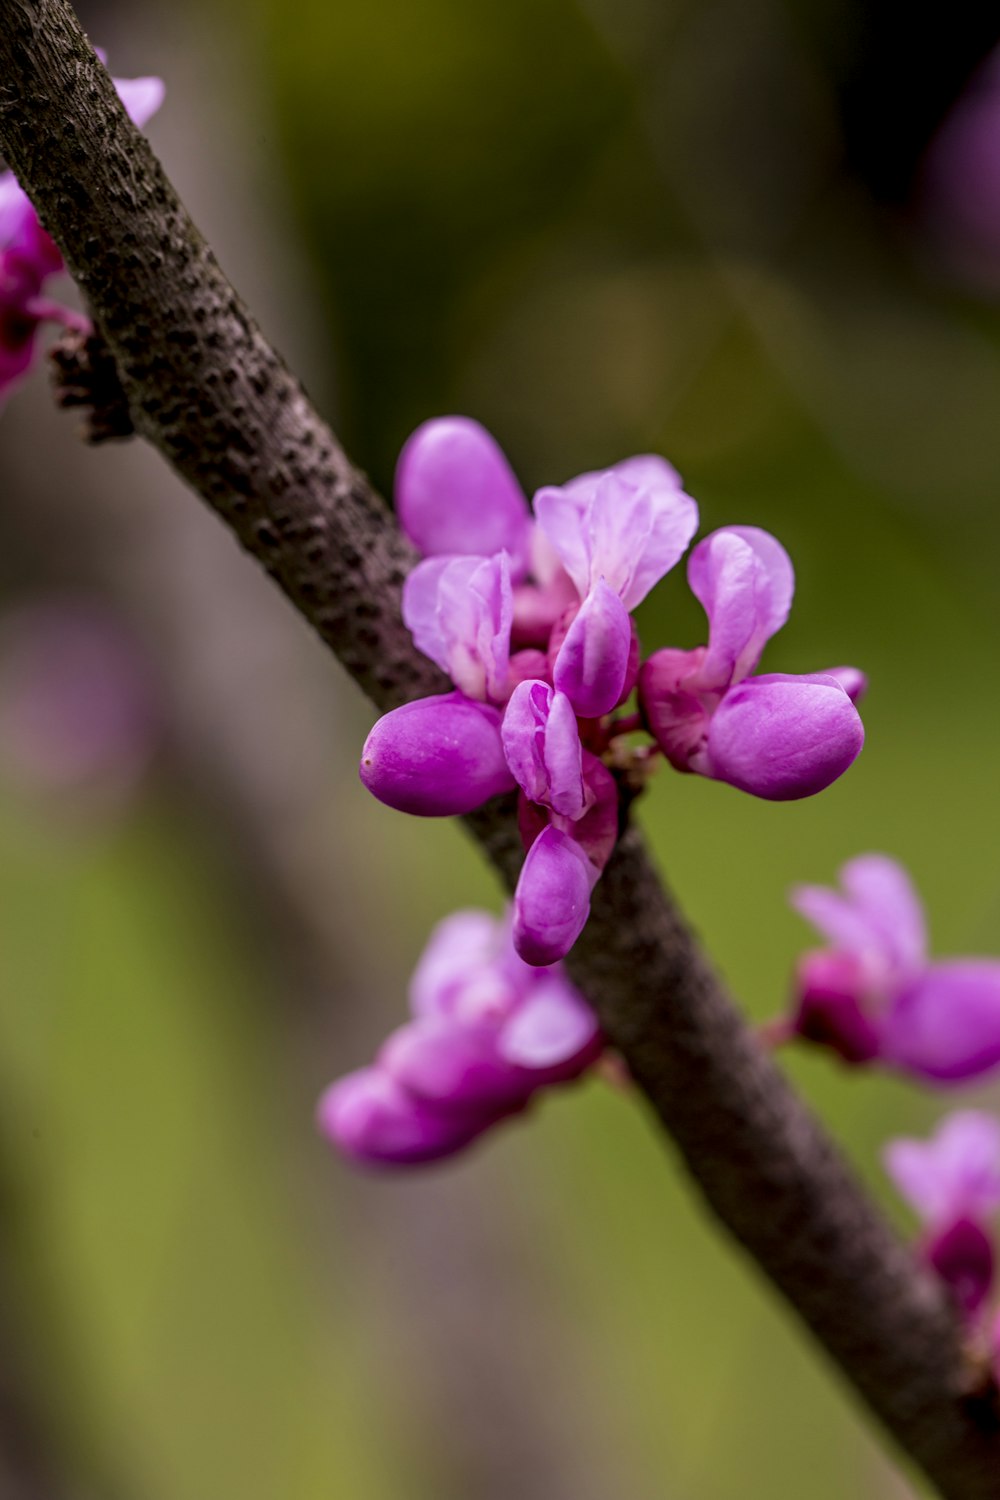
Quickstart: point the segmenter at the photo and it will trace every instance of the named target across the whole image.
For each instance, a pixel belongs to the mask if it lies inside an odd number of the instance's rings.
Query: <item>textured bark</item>
[[[438,671],[416,653],[399,617],[399,590],[413,556],[362,475],[350,463],[225,279],[143,138],[131,127],[65,0],[0,0],[0,143],[58,243],[118,364],[134,422],[261,562],[381,709],[443,687]],[[939,1287],[921,1273],[871,1205],[820,1128],[751,1036],[649,864],[637,832],[628,832],[596,890],[591,920],[570,965],[715,1213],[777,1286],[900,1445],[950,1500],[1000,1500],[1000,1418],[992,1383],[971,1394],[957,1326]],[[510,883],[522,859],[510,801],[502,799],[465,820]]]

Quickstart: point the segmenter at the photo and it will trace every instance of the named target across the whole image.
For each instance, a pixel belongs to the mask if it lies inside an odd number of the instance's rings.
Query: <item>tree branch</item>
[[[0,0],[0,144],[57,242],[116,360],[134,423],[256,556],[381,710],[446,686],[435,668],[416,652],[400,618],[400,588],[413,556],[382,503],[350,462],[229,285],[144,139],[132,128],[66,0]],[[787,1299],[901,1447],[951,1500],[996,1500],[1000,1493],[1000,1415],[994,1386],[970,1395],[957,1324],[938,1284],[924,1275],[872,1206],[823,1132],[751,1036],[650,865],[637,832],[628,832],[596,888],[592,919],[571,958],[570,968],[680,1152],[711,1208]],[[523,858],[509,799],[500,799],[466,820],[509,883]]]

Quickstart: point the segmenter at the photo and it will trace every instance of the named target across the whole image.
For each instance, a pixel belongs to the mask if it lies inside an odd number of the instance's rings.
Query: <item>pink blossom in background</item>
[[[994,1281],[995,1247],[991,1221],[1000,1205],[1000,1122],[982,1111],[967,1110],[948,1115],[929,1140],[899,1139],[890,1142],[883,1153],[886,1169],[898,1189],[927,1227],[922,1247],[924,1258],[949,1286],[964,1312],[971,1316],[981,1310]]]
[[[159,739],[159,720],[149,669],[142,653],[120,618],[98,601],[59,596],[22,605],[0,617],[0,778],[24,797],[92,810],[112,811],[128,798],[144,771]]]
[[[792,905],[828,940],[829,948],[805,954],[798,966],[794,1015],[789,1022],[790,1033],[829,1047],[850,1063],[879,1062],[927,1082],[958,1084],[994,1069],[1000,1061],[1000,960],[983,957],[929,961],[923,907],[904,869],[886,855],[869,854],[850,861],[840,872],[841,890],[801,885],[792,894]]]
[[[916,211],[927,241],[953,273],[980,290],[993,294],[1000,292],[1000,48],[980,66],[940,126],[926,151],[918,181]]]
[[[459,911],[435,927],[409,986],[412,1019],[388,1038],[373,1064],[334,1083],[319,1101],[318,1119],[321,1130],[343,1154],[364,1165],[409,1166],[453,1155],[502,1120],[522,1111],[540,1089],[578,1078],[599,1056],[604,1047],[596,1019],[559,967],[529,967],[513,949],[510,923],[480,911]]]

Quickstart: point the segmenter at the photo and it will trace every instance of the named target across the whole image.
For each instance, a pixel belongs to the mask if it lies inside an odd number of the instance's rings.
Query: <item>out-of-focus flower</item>
[[[922,905],[904,869],[886,855],[870,854],[852,860],[840,871],[841,891],[815,886],[797,887],[791,903],[830,942],[830,949],[804,954],[797,969],[795,1009],[788,1026],[791,1033],[832,1048],[849,1063],[879,1062],[914,1076],[940,1084],[959,1083],[987,1072],[1000,1062],[1000,959],[966,958],[929,961]]]
[[[95,601],[59,598],[22,605],[0,620],[0,767],[8,782],[34,798],[53,799],[103,811],[118,807],[134,788],[155,747],[159,725],[147,668],[137,645],[117,617]]]
[[[410,981],[411,1021],[390,1036],[373,1065],[339,1080],[322,1097],[317,1114],[321,1130],[345,1155],[365,1165],[414,1165],[454,1154],[503,1119],[522,1111],[541,1088],[575,1079],[599,1056],[603,1045],[596,1018],[558,967],[533,968],[519,958],[511,943],[510,924],[479,911],[461,911],[437,925]]]
[[[699,773],[769,800],[788,800],[813,795],[831,784],[852,764],[862,747],[865,732],[853,701],[865,687],[862,675],[852,668],[805,675],[771,674],[751,677],[766,643],[787,620],[794,589],[794,573],[785,549],[768,533],[753,527],[729,527],[715,532],[695,547],[687,568],[691,587],[709,619],[709,645],[690,651],[668,649],[652,654],[639,674],[640,701],[649,729],[675,768]]]
[[[898,1139],[890,1142],[884,1153],[885,1166],[901,1195],[908,1201],[927,1227],[921,1250],[926,1260],[948,1285],[963,1311],[971,1317],[981,1309],[993,1284],[995,1254],[991,1220],[1000,1204],[1000,1123],[986,1113],[970,1110],[949,1114],[929,1140]]]
[[[981,291],[995,295],[1000,291],[1000,49],[995,50],[978,69],[938,129],[925,154],[918,178],[916,209],[926,241],[943,263],[958,277]]]

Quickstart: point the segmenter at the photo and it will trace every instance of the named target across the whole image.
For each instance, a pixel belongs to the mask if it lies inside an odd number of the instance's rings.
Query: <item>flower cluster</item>
[[[437,925],[412,977],[409,991],[413,1019],[390,1036],[372,1066],[345,1077],[327,1089],[318,1108],[319,1127],[344,1154],[367,1165],[408,1165],[435,1160],[455,1153],[501,1120],[522,1111],[540,1088],[576,1079],[599,1055],[603,1045],[596,1018],[558,967],[529,967],[513,950],[509,921],[500,921],[481,911],[460,911]]]
[[[409,703],[378,720],[363,749],[360,776],[373,795],[398,810],[429,816],[468,813],[496,794],[520,789],[520,827],[527,854],[514,899],[513,938],[518,954],[530,964],[546,966],[566,956],[586,922],[592,890],[619,836],[619,788],[611,768],[614,741],[642,725],[666,758],[675,765],[774,801],[808,796],[825,788],[848,768],[862,748],[863,730],[854,702],[865,686],[861,673],[847,667],[805,676],[753,675],[766,642],[786,620],[795,586],[791,563],[778,541],[755,527],[728,527],[706,537],[690,553],[688,581],[708,616],[708,644],[693,650],[659,650],[643,664],[632,612],[682,557],[697,531],[698,511],[671,465],[657,456],[640,456],[537,492],[532,511],[505,457],[489,434],[471,419],[452,417],[426,423],[407,441],[397,470],[396,503],[401,526],[423,555],[404,587],[403,614],[417,646],[449,675],[456,690]],[[618,714],[638,686],[639,716]]]
[[[1000,1206],[1000,1123],[982,1111],[958,1111],[946,1117],[931,1140],[898,1139],[890,1142],[884,1154],[885,1166],[894,1183],[926,1226],[919,1250],[924,1260],[946,1283],[964,1317],[973,1321],[982,1313],[994,1283],[996,1254],[995,1233],[991,1222]]]
[[[793,891],[792,904],[828,940],[829,948],[804,954],[797,969],[793,1015],[782,1029],[783,1037],[797,1036],[830,1047],[850,1064],[880,1063],[911,1076],[939,1084],[957,1084],[985,1073],[1000,1063],[1000,961],[980,958],[929,961],[923,908],[904,869],[885,855],[867,854],[850,861],[840,872],[842,891],[807,885]]]
[[[63,262],[56,246],[42,226],[32,205],[11,171],[0,173],[0,404],[29,372],[35,360],[38,330],[45,322],[86,333],[92,330],[88,319],[76,312],[50,300],[45,294],[48,281],[63,270]],[[165,89],[159,78],[114,79],[117,92],[133,122],[141,128],[161,106]]]

